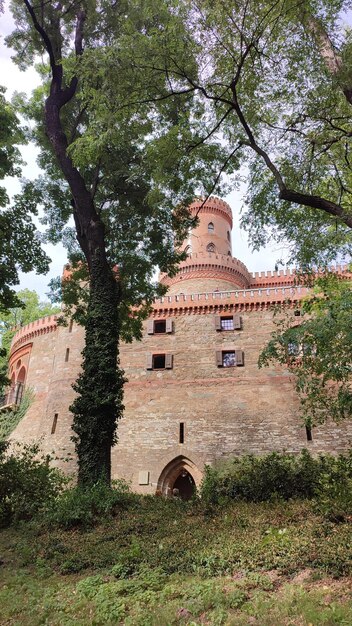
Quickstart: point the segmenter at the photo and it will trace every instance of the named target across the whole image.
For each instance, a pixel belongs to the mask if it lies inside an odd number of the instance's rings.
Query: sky
[[[241,185],[240,190],[231,193],[223,199],[229,203],[232,209],[234,221],[232,236],[232,245],[233,255],[244,263],[251,272],[267,270],[273,270],[277,260],[287,256],[285,249],[278,247],[262,249],[258,252],[252,252],[249,247],[247,234],[239,226],[243,201],[246,190],[245,185]],[[16,91],[30,93],[35,86],[39,84],[39,78],[34,68],[30,68],[24,72],[20,71],[11,59],[12,52],[5,46],[4,39],[12,30],[13,26],[12,18],[8,9],[8,2],[5,2],[5,13],[0,15],[0,84],[6,88],[6,98],[10,100]],[[45,295],[48,291],[47,285],[51,278],[61,275],[63,267],[66,261],[66,252],[62,245],[49,245],[44,248],[52,261],[48,275],[37,275],[33,272],[26,274],[21,273],[19,289],[27,288],[36,290],[42,299],[46,299]],[[36,160],[38,152],[33,145],[20,146],[23,159],[26,164],[21,172],[23,177],[30,180],[35,178],[40,172]],[[10,197],[20,190],[20,180],[6,178],[4,182]]]

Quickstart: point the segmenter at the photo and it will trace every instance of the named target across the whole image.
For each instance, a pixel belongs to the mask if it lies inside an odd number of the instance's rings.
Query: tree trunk
[[[116,425],[122,411],[123,376],[118,364],[119,322],[118,318],[119,288],[117,277],[109,265],[106,254],[105,230],[94,203],[94,197],[83,176],[73,163],[68,152],[68,139],[61,120],[60,114],[63,107],[75,98],[78,82],[77,76],[73,76],[67,84],[64,78],[64,67],[62,60],[61,4],[57,5],[56,19],[49,18],[50,25],[45,27],[42,17],[38,18],[36,11],[43,5],[33,6],[29,0],[24,0],[27,11],[49,57],[51,71],[50,92],[45,102],[45,117],[46,133],[63,175],[71,190],[73,211],[78,241],[88,265],[90,277],[90,293],[85,334],[85,346],[83,353],[82,373],[73,387],[78,395],[70,408],[74,416],[73,426],[79,470],[78,483],[85,487],[99,480],[110,482],[111,474],[111,448],[116,440]],[[83,52],[83,29],[86,17],[84,10],[73,2],[71,8],[76,18],[74,48],[77,60]]]
[[[123,409],[122,402],[123,373],[118,366],[118,349],[119,331],[118,308],[118,282],[106,262],[101,250],[97,249],[91,261],[90,274],[90,291],[83,357],[82,372],[74,386],[78,394],[70,409],[74,415],[73,429],[76,434],[73,438],[78,456],[78,483],[83,486],[88,486],[100,480],[111,482],[111,448],[116,440],[116,422]]]

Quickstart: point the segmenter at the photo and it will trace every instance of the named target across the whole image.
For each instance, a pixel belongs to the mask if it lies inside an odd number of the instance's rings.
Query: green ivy
[[[78,481],[80,485],[91,485],[100,480],[109,482],[111,477],[111,447],[116,441],[117,420],[122,416],[123,381],[123,372],[119,367],[118,355],[119,327],[119,319],[118,306],[119,300],[118,283],[113,272],[107,273],[104,261],[97,251],[92,261],[89,299],[85,330],[85,347],[82,353],[83,359],[82,372],[73,387],[78,394],[70,409],[74,415],[73,430],[76,434],[73,438],[78,458]]]
[[[24,393],[21,402],[19,406],[15,408],[10,411],[5,411],[0,413],[0,441],[6,440],[23,418],[32,403],[34,399],[34,394],[32,388],[27,388]]]

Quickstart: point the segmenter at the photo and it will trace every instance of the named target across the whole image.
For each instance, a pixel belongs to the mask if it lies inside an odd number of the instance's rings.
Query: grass
[[[351,573],[352,569],[352,540],[350,523],[334,524],[326,521],[314,512],[309,502],[268,503],[260,504],[239,503],[227,507],[206,509],[200,505],[147,497],[136,497],[125,511],[121,510],[94,528],[65,530],[32,523],[4,530],[0,535],[0,626],[34,626],[47,624],[51,626],[108,625],[144,626],[201,625],[314,626],[351,625],[352,621]]]

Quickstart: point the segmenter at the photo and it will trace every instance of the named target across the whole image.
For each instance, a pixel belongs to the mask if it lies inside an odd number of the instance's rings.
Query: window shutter
[[[244,364],[244,354],[242,350],[235,350],[236,364],[238,366],[243,366]]]
[[[150,353],[147,354],[146,369],[153,369],[153,355]]]
[[[234,315],[233,316],[233,325],[234,329],[239,329],[239,331],[242,327],[242,319],[240,315],[236,314]]]
[[[147,323],[147,334],[154,334],[154,320],[148,320]]]
[[[218,367],[222,366],[222,351],[216,351],[216,364]]]
[[[218,331],[222,330],[221,329],[221,317],[219,315],[215,315],[214,318],[215,329]]]
[[[173,367],[173,354],[165,354],[165,369],[172,369]]]
[[[169,318],[167,318],[166,321],[166,333],[172,333],[173,331],[173,320]]]

